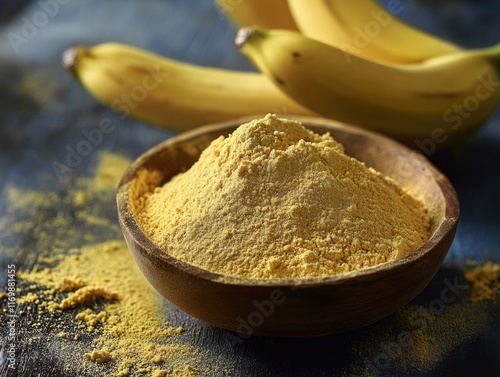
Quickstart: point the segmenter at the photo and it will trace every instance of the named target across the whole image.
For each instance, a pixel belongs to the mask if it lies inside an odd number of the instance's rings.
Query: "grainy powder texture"
[[[104,243],[85,247],[80,250],[74,250],[75,255],[68,255],[56,267],[20,274],[24,280],[34,282],[48,288],[30,296],[39,300],[39,311],[46,309],[57,316],[63,311],[76,309],[75,319],[79,326],[75,332],[67,332],[65,336],[73,339],[77,334],[94,333],[98,335],[93,342],[94,348],[83,354],[88,361],[98,364],[112,362],[117,370],[116,375],[126,376],[134,370],[149,368],[151,373],[165,366],[183,367],[189,353],[193,358],[197,351],[186,345],[172,342],[169,338],[181,333],[183,328],[169,326],[163,316],[162,298],[151,287],[139,271],[130,255],[126,245],[123,241],[109,241]],[[105,304],[103,308],[93,308],[97,299]],[[58,298],[61,292],[66,293],[62,299]]]
[[[67,177],[72,180],[64,191],[38,191],[12,186],[5,188],[6,208],[4,217],[0,218],[0,233],[8,236],[0,238],[0,245],[3,255],[11,255],[23,261],[26,267],[18,269],[16,274],[17,338],[19,349],[26,349],[29,356],[44,360],[45,369],[52,362],[58,369],[50,372],[26,371],[32,375],[105,376],[143,376],[156,377],[213,375],[204,370],[205,352],[190,344],[186,338],[190,330],[171,323],[174,318],[166,302],[149,284],[136,265],[124,241],[117,224],[114,204],[118,182],[130,160],[120,155],[107,152],[99,152],[92,176]],[[4,321],[7,310],[7,296],[3,291],[0,295],[0,323]],[[25,239],[36,240],[35,246],[18,242]],[[57,216],[51,209],[57,209]]]
[[[172,256],[207,270],[231,276],[254,278],[296,278],[332,275],[369,267],[404,256],[424,243],[429,237],[430,219],[421,203],[406,193],[391,180],[344,153],[344,147],[328,135],[318,135],[306,129],[297,121],[281,119],[268,114],[265,118],[242,125],[230,136],[217,138],[201,155],[198,162],[189,169],[134,203],[135,213],[143,230],[158,245]]]
[[[480,301],[486,301],[488,300],[495,301],[500,293],[500,265],[489,262],[482,266],[478,266],[471,270],[465,272],[465,278],[473,284],[473,288],[471,298],[471,300],[475,302]]]
[[[356,364],[350,367],[349,373],[344,373],[345,376],[370,376],[385,375],[381,372],[391,366],[397,368],[405,373],[386,375],[410,375],[407,373],[417,371],[421,373],[433,371],[452,353],[478,337],[488,329],[489,321],[488,308],[483,304],[472,304],[467,300],[462,301],[455,297],[456,302],[440,309],[438,313],[431,303],[424,305],[409,304],[396,312],[392,317],[392,321],[384,325],[376,325],[355,340],[352,345],[352,351],[355,356]]]

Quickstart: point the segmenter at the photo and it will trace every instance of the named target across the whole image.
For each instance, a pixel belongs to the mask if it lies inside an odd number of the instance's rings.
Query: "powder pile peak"
[[[226,275],[251,278],[301,278],[334,275],[372,266],[404,256],[424,243],[429,237],[430,219],[422,204],[405,192],[393,181],[345,154],[343,146],[328,134],[319,135],[303,127],[300,122],[269,115],[262,119],[243,124],[229,136],[215,139],[190,169],[178,175],[140,200],[135,214],[143,231],[161,248],[174,257],[210,271]]]

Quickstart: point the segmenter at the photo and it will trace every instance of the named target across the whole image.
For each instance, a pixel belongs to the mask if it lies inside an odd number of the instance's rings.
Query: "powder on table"
[[[115,218],[116,186],[130,160],[120,155],[100,151],[94,155],[96,162],[91,176],[67,177],[70,181],[63,193],[59,191],[30,190],[14,186],[7,186],[4,195],[6,207],[0,220],[0,244],[3,257],[7,256],[20,263],[16,269],[17,339],[20,358],[30,357],[29,369],[35,365],[34,360],[50,360],[67,376],[185,376],[208,375],[205,358],[208,352],[194,345],[187,336],[193,333],[169,322],[175,317],[168,304],[149,284],[136,265],[123,239]],[[0,322],[4,319],[8,309],[6,292],[0,292]],[[49,372],[44,362],[40,369],[30,372],[37,374],[58,374],[52,368]],[[36,248],[32,248],[17,240],[36,240]],[[52,210],[57,208],[57,217]]]
[[[52,320],[66,311],[76,309],[71,315],[79,325],[61,338],[68,338],[76,330],[76,336],[94,333],[98,336],[92,341],[93,350],[81,353],[87,360],[108,369],[100,371],[104,373],[113,367],[116,373],[123,376],[131,375],[136,370],[147,367],[149,371],[144,375],[151,375],[165,367],[185,368],[187,362],[196,360],[196,349],[170,338],[183,332],[182,328],[169,326],[164,316],[161,297],[152,288],[136,266],[124,242],[113,240],[105,243],[83,247],[80,252],[67,256],[53,268],[19,273],[19,277],[28,282],[37,282],[38,293],[30,292],[26,300],[39,301],[37,310],[40,314],[40,319]],[[95,299],[101,300],[103,308],[95,310]],[[75,281],[73,292],[66,290]],[[80,287],[83,281],[88,281],[87,285]],[[113,361],[112,366],[106,366],[109,361]],[[74,355],[78,360],[79,352]],[[83,364],[82,368],[91,366]],[[48,309],[45,315],[43,308]]]
[[[477,303],[472,304],[466,296],[463,300],[455,296],[453,302],[441,302],[444,306],[436,310],[436,303],[440,300],[432,299],[427,302],[418,304],[412,303],[400,309],[386,321],[377,323],[361,333],[352,343],[352,351],[355,362],[341,375],[358,376],[393,375],[408,375],[408,373],[417,371],[422,373],[434,371],[445,359],[465,345],[479,337],[489,328],[490,315],[485,304]],[[384,369],[386,373],[388,368],[396,368],[387,374],[381,373]]]
[[[471,300],[475,302],[491,300],[495,301],[500,291],[500,264],[487,263],[486,264],[465,272],[465,278],[473,284],[472,291]]]
[[[104,349],[100,350],[93,350],[92,352],[88,353],[85,354],[85,357],[89,360],[98,364],[106,362],[111,359],[111,355],[107,349]]]
[[[231,276],[254,278],[297,278],[334,275],[372,266],[404,256],[424,243],[430,237],[430,218],[421,203],[403,191],[395,182],[345,154],[343,146],[327,134],[321,136],[306,129],[297,121],[282,119],[268,114],[265,118],[242,125],[228,137],[220,137],[213,141],[191,168],[145,196],[132,200],[131,206],[143,231],[161,248],[174,257],[207,270]]]

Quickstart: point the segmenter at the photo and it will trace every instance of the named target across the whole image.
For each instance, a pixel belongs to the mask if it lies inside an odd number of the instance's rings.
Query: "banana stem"
[[[79,50],[81,46],[76,45],[66,49],[62,54],[62,64],[65,69],[76,79],[78,80],[78,78],[74,68],[75,68],[76,61],[78,56]]]
[[[238,49],[241,49],[252,35],[255,31],[255,29],[251,27],[245,27],[239,29],[235,38],[235,44]]]

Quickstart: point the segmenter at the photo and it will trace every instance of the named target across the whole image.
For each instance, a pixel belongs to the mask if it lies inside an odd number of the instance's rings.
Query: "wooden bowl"
[[[432,236],[424,245],[403,258],[365,269],[330,277],[295,279],[252,279],[227,277],[201,269],[174,258],[159,249],[141,230],[134,217],[131,196],[144,194],[163,184],[176,174],[189,168],[213,139],[221,135],[228,135],[251,117],[195,129],[167,140],[143,154],[126,171],[119,186],[117,197],[119,220],[125,238],[135,260],[147,279],[164,297],[187,313],[215,326],[235,331],[239,334],[226,333],[236,342],[252,334],[276,336],[315,336],[349,331],[372,323],[383,318],[409,302],[429,283],[439,268],[454,238],[459,216],[459,206],[456,194],[450,182],[421,155],[387,138],[365,130],[347,126],[337,122],[314,118],[299,118],[307,128],[321,134],[328,132],[344,146],[347,153],[395,180],[410,193],[421,200],[429,210],[432,220]]]

